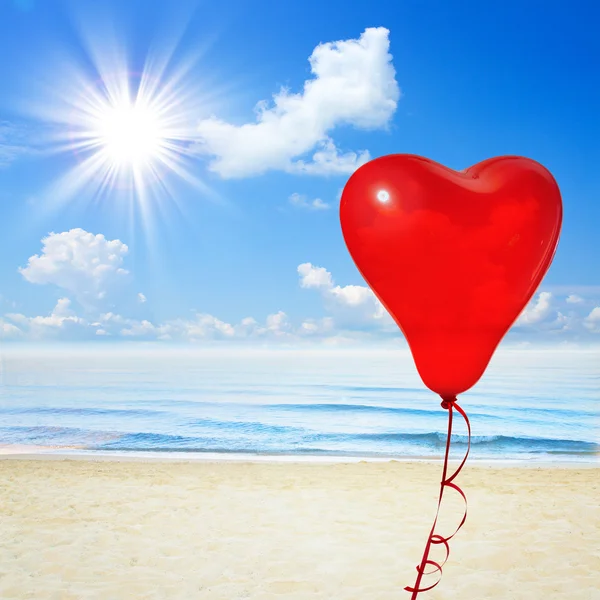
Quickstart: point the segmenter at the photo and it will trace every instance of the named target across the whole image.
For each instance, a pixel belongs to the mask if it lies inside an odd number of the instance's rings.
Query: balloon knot
[[[441,407],[448,410],[452,407],[457,400],[458,399],[454,396],[450,397],[442,397],[442,400]]]

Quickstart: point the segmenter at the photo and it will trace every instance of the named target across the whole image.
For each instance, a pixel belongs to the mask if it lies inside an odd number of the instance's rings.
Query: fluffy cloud
[[[322,267],[316,267],[309,263],[303,263],[297,267],[297,271],[300,276],[300,285],[304,288],[314,288],[328,290],[333,287],[333,281],[331,273]]]
[[[159,336],[163,339],[186,339],[192,341],[204,339],[215,339],[232,338],[235,334],[235,330],[233,326],[209,314],[197,314],[194,320],[185,320],[181,319],[168,322],[159,329]]]
[[[600,333],[600,306],[596,306],[584,320],[584,325],[590,332],[595,333]]]
[[[331,273],[326,269],[307,262],[297,266],[301,288],[317,290],[323,298],[325,307],[335,316],[336,334],[342,329],[345,336],[352,331],[372,332],[377,335],[386,334],[398,334],[397,327],[383,306],[368,287],[359,285],[336,286]],[[592,310],[587,316],[582,310],[587,305],[583,299],[574,301],[574,294],[558,297],[547,291],[542,291],[535,296],[521,314],[509,334],[510,338],[517,339],[534,334],[549,340],[567,338],[581,341],[589,338],[589,333],[600,333],[600,306]]]
[[[301,336],[328,336],[335,334],[335,320],[331,317],[325,317],[321,319],[308,319],[302,322],[297,333]]]
[[[297,193],[293,193],[289,198],[290,204],[298,208],[320,211],[318,210],[326,210],[330,208],[330,205],[324,202],[318,198],[310,200],[305,196]]]
[[[200,122],[198,151],[212,157],[209,168],[224,178],[236,178],[261,174],[273,170],[320,175],[350,173],[370,158],[367,151],[340,153],[329,133],[342,124],[362,129],[379,129],[387,126],[396,109],[400,94],[389,49],[389,31],[383,27],[365,29],[360,38],[321,44],[316,47],[309,59],[313,77],[305,82],[302,93],[293,93],[285,89],[274,95],[271,103],[262,100],[255,108],[256,122],[234,125],[214,117]]]
[[[394,322],[381,303],[367,286],[353,285],[340,286],[335,284],[331,273],[322,267],[315,266],[310,263],[303,263],[296,268],[300,278],[300,287],[318,290],[324,300],[325,307],[334,314],[336,324],[346,329],[355,329],[362,330],[371,328],[375,331],[391,333],[398,333]]]
[[[143,293],[139,292],[137,296],[138,302],[142,303],[146,303],[147,302],[147,298],[146,297]]]
[[[286,313],[282,311],[268,315],[262,324],[252,317],[243,318],[238,324],[228,323],[212,315],[199,313],[190,319],[176,319],[157,324],[144,320],[131,319],[111,312],[101,314],[96,321],[90,321],[76,316],[71,309],[69,299],[62,298],[49,316],[29,317],[19,314],[8,314],[5,320],[0,320],[0,339],[11,339],[38,340],[59,338],[64,340],[95,339],[158,340],[168,342],[185,342],[192,343],[228,340],[233,341],[276,342],[293,343],[308,339],[322,338],[336,334],[333,318],[329,317],[318,319],[306,319],[295,327]]]
[[[303,263],[297,267],[301,287],[318,291],[322,296],[326,309],[334,315],[336,331],[331,330],[331,335],[339,336],[341,332],[346,338],[350,333],[369,332],[375,335],[399,335],[397,327],[388,313],[368,287],[359,285],[336,286],[331,274],[327,269],[308,263]],[[600,333],[600,306],[593,309],[589,314],[582,312],[587,303],[578,297],[574,302],[574,294],[558,297],[547,291],[542,291],[534,297],[519,317],[509,334],[509,339],[517,340],[535,335],[538,340],[544,339],[551,341],[562,339],[581,341],[590,340],[590,333]]]
[[[191,319],[173,319],[157,325],[145,320],[127,319],[120,315],[108,312],[101,315],[99,321],[93,324],[102,332],[98,335],[124,337],[130,339],[155,339],[165,341],[181,341],[194,342],[214,340],[272,339],[291,339],[294,335],[294,330],[286,314],[281,311],[267,317],[263,325],[251,317],[244,318],[238,325],[228,323],[210,314],[198,313]]]
[[[549,292],[541,292],[525,309],[521,314],[514,326],[524,326],[539,323],[550,316],[552,309],[551,303],[552,299],[552,294]]]
[[[52,233],[42,240],[42,253],[30,257],[27,266],[19,269],[20,272],[27,281],[37,284],[52,284],[73,294],[79,303],[87,307],[96,305],[98,301],[104,299],[108,290],[120,282],[128,273],[122,266],[123,258],[128,252],[128,246],[119,240],[108,240],[101,234],[93,234],[79,228],[60,233]]]
[[[297,267],[300,288],[317,292],[322,299],[326,316],[293,320],[283,310],[270,314],[261,322],[249,316],[236,323],[227,323],[216,316],[199,312],[191,318],[170,320],[160,323],[127,317],[116,313],[88,310],[85,317],[79,316],[68,297],[61,297],[48,315],[30,317],[16,313],[7,314],[0,321],[0,338],[8,340],[75,339],[108,339],[153,340],[194,343],[212,341],[301,343],[311,341],[334,345],[367,342],[381,343],[387,339],[395,343],[404,343],[399,330],[383,306],[366,285],[337,285],[328,269],[306,262]],[[118,240],[108,241],[102,236],[95,236],[81,230],[74,230],[61,234],[52,234],[43,241],[43,252],[31,258],[27,266],[21,271],[26,279],[34,283],[52,283],[78,294],[98,294],[100,289],[108,287],[125,273],[121,265],[128,248]],[[574,293],[561,295],[543,291],[535,296],[520,316],[509,336],[514,341],[528,341],[533,333],[539,339],[573,341],[595,340],[600,332],[600,302],[590,292],[588,301],[573,301]],[[145,295],[138,293],[138,302],[145,302]]]
[[[356,307],[369,303],[373,303],[374,308],[382,305],[376,298],[371,290],[367,286],[349,285],[342,287],[334,284],[331,273],[324,268],[315,266],[310,263],[303,263],[296,268],[300,277],[300,285],[304,288],[314,288],[318,289],[327,297],[336,301],[342,305]]]
[[[338,285],[328,290],[329,295],[334,298],[344,305],[351,306],[360,306],[372,301],[375,303],[376,308],[382,305],[375,297],[369,288],[363,286],[353,285],[349,285],[342,287]]]
[[[588,315],[589,307],[589,302],[576,294],[569,294],[561,296],[544,291],[536,295],[523,312],[508,335],[516,338],[533,335],[539,338],[543,336],[549,340],[573,340],[578,341],[593,340],[589,333],[600,333],[600,307],[593,309]]]
[[[0,339],[5,340],[16,339],[20,339],[23,335],[23,331],[13,324],[12,323],[8,323],[3,319],[0,318]]]
[[[340,154],[340,152],[331,138],[328,138],[318,143],[318,148],[309,160],[305,160],[299,159],[291,163],[285,170],[291,173],[313,175],[317,176],[338,175],[347,175],[352,173],[358,168],[370,160],[370,156],[369,152],[365,150],[358,153],[350,151]]]
[[[31,339],[62,338],[70,339],[85,336],[89,326],[85,319],[77,316],[71,308],[71,301],[67,298],[60,298],[50,315],[44,316],[27,317],[17,313],[10,313],[4,316],[11,322],[7,337],[20,337],[25,336]]]

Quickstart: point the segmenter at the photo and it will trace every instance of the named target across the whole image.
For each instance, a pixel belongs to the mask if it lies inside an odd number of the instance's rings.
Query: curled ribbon
[[[416,568],[418,574],[414,587],[406,586],[405,590],[412,593],[411,600],[415,600],[418,594],[433,589],[441,581],[442,573],[442,568],[448,559],[450,552],[449,541],[460,529],[466,521],[467,513],[467,499],[463,491],[453,481],[461,471],[468,457],[471,441],[471,430],[469,420],[466,414],[458,404],[456,397],[442,398],[441,407],[448,410],[448,429],[445,454],[439,499],[436,514],[432,528],[426,544],[421,563]],[[444,490],[447,486],[454,489],[461,495],[465,502],[465,511],[462,520],[452,535],[445,537],[434,533],[442,501]],[[463,418],[466,424],[468,432],[468,444],[466,453],[460,465],[452,475],[447,478],[447,474],[453,419],[453,409],[456,409]],[[429,553],[433,544],[442,544],[447,552],[442,564],[429,559]],[[420,587],[421,581],[424,575],[431,575],[439,572],[439,577],[437,581],[427,587]],[[428,572],[424,571],[429,565],[435,568]]]

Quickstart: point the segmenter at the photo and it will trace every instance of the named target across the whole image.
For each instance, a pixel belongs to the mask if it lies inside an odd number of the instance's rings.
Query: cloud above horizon
[[[310,200],[304,194],[294,193],[290,195],[288,200],[291,205],[297,208],[315,211],[319,211],[328,210],[332,206],[319,198],[317,198]]]
[[[325,268],[312,265],[311,263],[303,263],[296,268],[300,278],[300,287],[307,289],[313,289],[319,292],[324,301],[325,308],[334,315],[338,324],[346,328],[363,330],[373,328],[381,332],[398,333],[395,323],[376,296],[367,286],[355,285],[340,286],[335,284],[331,273]]]
[[[334,284],[330,273],[325,269],[304,263],[300,281],[300,288],[317,291],[323,299],[324,309],[330,314],[319,318],[306,317],[293,321],[283,310],[270,314],[261,322],[253,317],[245,317],[237,323],[229,323],[213,315],[197,312],[190,318],[178,318],[159,323],[109,312],[94,317],[77,315],[68,298],[60,298],[49,315],[30,317],[17,313],[7,313],[0,320],[0,338],[7,340],[90,340],[95,339],[138,340],[191,343],[210,341],[283,342],[291,345],[311,341],[327,345],[366,342],[371,343],[404,342],[402,335],[393,321],[367,287],[354,285],[340,286]],[[563,312],[567,299],[549,298],[546,292],[541,292],[532,301],[524,314],[540,314],[541,305],[545,316],[519,319],[506,338],[515,342],[600,342],[600,303],[585,313]]]
[[[198,130],[201,140],[197,147],[197,151],[210,157],[209,169],[225,179],[260,175],[271,170],[313,175],[350,174],[371,158],[367,150],[341,152],[329,134],[339,126],[347,125],[364,130],[386,129],[396,110],[400,92],[389,48],[389,30],[382,27],[366,28],[359,38],[318,44],[309,58],[312,78],[305,81],[302,92],[294,93],[283,87],[270,101],[262,100],[255,107],[256,121],[235,126],[214,116],[199,123]]]
[[[126,316],[113,309],[106,310],[106,296],[130,273],[124,266],[129,247],[119,239],[110,240],[101,234],[94,234],[81,229],[73,229],[61,233],[52,233],[42,239],[42,252],[30,257],[26,266],[18,269],[25,280],[36,285],[50,284],[73,296],[84,312],[78,311],[68,296],[61,296],[47,315],[29,317],[17,312],[8,312],[0,320],[0,338],[7,340],[84,340],[99,339],[165,341],[195,343],[206,341],[231,341],[278,342],[293,344],[311,341],[329,345],[363,342],[383,343],[388,342],[405,343],[398,327],[367,285],[348,284],[343,286],[336,283],[331,272],[308,261],[297,266],[299,288],[319,294],[325,316],[306,316],[293,320],[283,309],[268,315],[261,321],[251,316],[244,317],[237,323],[230,323],[213,315],[196,310],[191,318],[176,318],[157,323],[136,315]],[[578,293],[566,291],[560,294],[544,291],[538,293],[524,310],[509,333],[509,339],[527,341],[600,341],[600,293],[595,297],[584,296],[578,289]],[[131,291],[130,311],[139,313],[149,301],[144,293]]]
[[[97,306],[112,288],[122,282],[129,272],[122,267],[124,258],[128,251],[128,246],[119,240],[107,240],[104,235],[91,233],[79,228],[59,233],[51,233],[41,240],[42,246],[41,252],[29,258],[26,266],[18,269],[21,274],[28,282],[41,285],[50,284],[72,294],[81,305],[87,308]]]

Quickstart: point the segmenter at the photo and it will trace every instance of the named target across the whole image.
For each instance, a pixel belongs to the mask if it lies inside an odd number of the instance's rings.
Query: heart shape
[[[460,173],[420,156],[396,154],[375,159],[359,168],[349,179],[343,191],[340,206],[341,227],[347,247],[362,276],[404,333],[423,383],[433,391],[449,398],[465,391],[479,380],[499,343],[531,299],[551,264],[558,242],[562,220],[562,204],[559,188],[549,171],[531,159],[509,156],[491,158]]]

